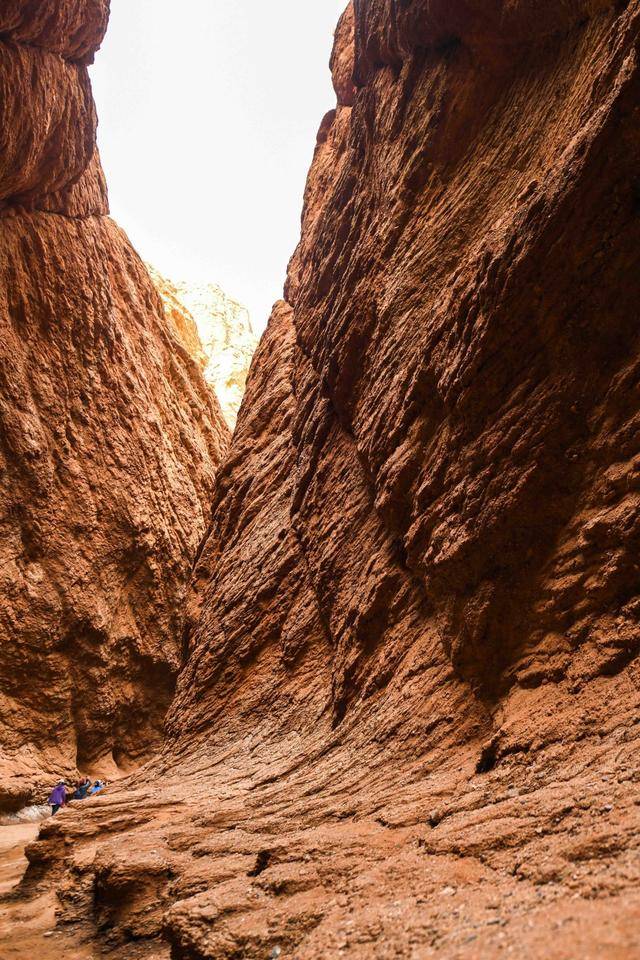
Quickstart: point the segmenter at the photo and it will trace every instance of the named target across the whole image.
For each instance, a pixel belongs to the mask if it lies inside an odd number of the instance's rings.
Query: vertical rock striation
[[[565,681],[579,690],[598,676],[619,674],[638,654],[638,370],[636,301],[640,285],[632,254],[639,230],[634,180],[637,5],[568,3],[539,22],[525,2],[514,4],[409,4],[404,13],[393,4],[366,2],[349,8],[338,29],[332,62],[339,105],[323,121],[305,199],[301,243],[290,265],[286,293],[291,309],[293,354],[283,359],[292,387],[292,434],[288,445],[289,523],[300,544],[333,654],[331,706],[336,722],[372,689],[382,689],[408,650],[407,611],[420,608],[416,637],[435,632],[448,662],[480,703],[493,707],[515,689]],[[209,570],[227,562],[226,531],[243,505],[234,495],[256,474],[241,431],[217,484],[214,532],[199,562]],[[204,616],[234,615],[233,604],[220,604],[217,576],[204,586]],[[192,645],[199,658],[215,643],[209,622],[200,622]],[[180,698],[175,724],[186,729],[203,707],[186,710]],[[242,638],[260,652],[255,630]],[[281,630],[270,641],[285,648]],[[349,63],[359,89],[350,89]],[[251,497],[253,515],[262,498]]]
[[[96,770],[112,775],[137,763],[157,744],[180,660],[181,610],[185,583],[208,518],[214,472],[228,442],[228,429],[199,369],[165,321],[162,305],[146,270],[121,230],[109,218],[105,185],[95,144],[96,116],[86,67],[106,28],[108,4],[102,0],[3,3],[0,20],[0,805],[17,805],[60,774]]]
[[[639,210],[637,181],[640,3],[593,0],[536,3],[531,0],[355,0],[339,23],[332,63],[338,105],[322,121],[305,198],[301,241],[290,265],[287,287],[257,351],[230,451],[216,477],[211,530],[198,558],[188,602],[185,665],[167,722],[167,741],[153,778],[143,774],[78,817],[65,814],[29,852],[33,876],[66,856],[73,881],[59,885],[66,917],[90,916],[115,939],[167,938],[175,960],[265,956],[488,957],[510,949],[526,957],[634,956],[638,905],[638,705],[640,478]]]

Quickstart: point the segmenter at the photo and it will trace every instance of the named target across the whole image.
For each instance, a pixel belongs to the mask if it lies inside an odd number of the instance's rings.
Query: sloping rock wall
[[[307,190],[301,243],[292,261],[287,288],[294,344],[289,366],[293,408],[287,452],[289,524],[300,544],[333,654],[331,702],[336,721],[371,688],[382,688],[407,651],[409,610],[420,608],[415,634],[435,633],[449,662],[481,703],[493,706],[517,686],[528,689],[565,679],[578,690],[596,676],[619,673],[638,653],[638,376],[637,277],[632,254],[639,226],[633,172],[637,143],[631,119],[638,80],[635,70],[636,4],[619,14],[607,3],[545,18],[544,35],[530,34],[528,6],[521,4],[499,23],[460,11],[460,36],[451,34],[454,3],[440,15],[413,3],[408,23],[381,4],[356,4],[355,73],[361,84],[353,106],[342,104],[323,123]],[[220,475],[214,503],[214,534],[202,555],[203,619],[195,628],[193,650],[228,669],[227,657],[217,655],[210,617],[235,615],[234,604],[219,604],[219,593],[239,567],[228,558],[227,522],[236,530],[246,484],[257,475],[241,432]],[[188,731],[210,685],[200,673],[198,705],[173,711],[177,732]],[[341,65],[348,56],[350,10],[341,23],[334,58],[341,90]],[[252,657],[263,647],[256,630],[222,632],[252,644]],[[382,53],[391,22],[397,49]],[[218,581],[210,555],[226,572]],[[253,515],[263,496],[249,495]],[[286,646],[280,629],[272,642]]]
[[[58,817],[29,851],[32,880],[67,861],[59,893],[66,919],[89,918],[118,945],[132,938],[169,941],[173,958],[356,957],[632,957],[636,948],[639,814],[638,538],[640,531],[640,388],[637,158],[640,3],[357,0],[340,21],[332,63],[338,104],[323,120],[305,198],[301,243],[291,262],[286,290],[256,354],[231,449],[217,476],[211,532],[197,562],[188,605],[187,654],[159,763],[90,807]]]
[[[54,776],[96,771],[112,777],[136,764],[157,744],[180,661],[182,599],[193,558],[207,524],[215,469],[228,443],[228,429],[199,369],[167,325],[160,300],[146,270],[121,230],[108,217],[106,189],[95,145],[96,116],[86,67],[105,30],[109,4],[94,0],[68,0],[62,3],[4,3],[0,12],[0,674],[0,806],[17,805],[49,787]]]

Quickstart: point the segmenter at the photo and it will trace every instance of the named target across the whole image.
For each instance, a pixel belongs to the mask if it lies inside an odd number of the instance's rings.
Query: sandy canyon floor
[[[100,945],[90,941],[89,931],[82,925],[66,928],[56,926],[56,912],[57,900],[52,884],[48,882],[36,889],[28,900],[19,898],[18,891],[27,863],[24,852],[27,845],[37,837],[40,823],[0,827],[0,959],[5,960],[53,960],[67,955],[77,960],[88,960],[105,955]],[[168,956],[168,948],[154,946],[152,953],[148,947],[139,950],[133,945],[127,954],[132,958],[153,957],[159,960]]]
[[[290,740],[279,755],[263,746],[240,744],[235,752],[208,748],[150,786],[143,776],[113,785],[105,796],[82,805],[76,804],[41,825],[38,841],[28,848],[32,867],[17,899],[10,893],[25,866],[24,847],[34,839],[36,827],[15,828],[0,834],[3,893],[0,950],[2,960],[60,957],[61,952],[79,958],[108,956],[114,960],[168,960],[169,954],[180,960],[375,958],[474,960],[506,956],[539,960],[628,960],[639,956],[638,813],[637,725],[631,715],[607,727],[595,701],[590,712],[602,734],[586,735],[577,751],[561,743],[544,743],[535,752],[506,754],[492,771],[476,771],[477,751],[467,747],[428,767],[414,760],[377,773],[375,790],[362,785],[358,762],[375,772],[375,756],[368,751],[350,752],[336,743],[312,767],[296,764]],[[611,695],[621,679],[603,681]]]
[[[95,948],[81,942],[81,938],[66,931],[55,929],[55,913],[56,897],[49,883],[31,899],[27,901],[17,899],[16,892],[27,866],[27,861],[24,854],[26,845],[37,837],[40,824],[22,824],[0,827],[0,957],[4,960],[27,960],[38,957],[42,960],[51,960],[65,954],[70,955],[79,960],[87,960],[98,955]]]

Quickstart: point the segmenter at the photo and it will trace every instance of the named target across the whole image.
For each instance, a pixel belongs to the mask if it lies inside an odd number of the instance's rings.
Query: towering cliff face
[[[66,917],[90,916],[116,939],[166,937],[179,960],[242,956],[485,957],[515,950],[528,957],[633,956],[637,921],[638,777],[638,543],[640,531],[640,365],[636,252],[640,236],[637,175],[640,3],[455,0],[357,0],[340,21],[332,64],[338,104],[322,121],[305,199],[302,240],[290,266],[287,288],[256,354],[232,447],[217,476],[211,533],[197,563],[188,608],[188,658],[168,720],[168,741],[156,767],[88,809],[58,818],[29,852],[33,875],[66,856],[72,882],[59,889]]]
[[[640,285],[632,255],[639,227],[633,170],[638,148],[634,124],[636,3],[621,14],[609,3],[565,5],[539,23],[524,3],[487,11],[481,4],[409,5],[404,15],[394,5],[356,3],[355,39],[352,7],[340,23],[333,60],[339,106],[323,120],[306,196],[302,240],[290,266],[287,290],[292,346],[281,361],[291,385],[291,425],[285,454],[287,526],[304,558],[292,564],[308,578],[323,631],[304,631],[314,649],[325,639],[331,647],[331,708],[335,722],[393,676],[412,643],[430,633],[477,703],[493,708],[518,690],[566,681],[577,691],[599,676],[620,674],[638,653],[638,373],[636,300]],[[257,424],[249,443],[241,431],[216,487],[214,531],[199,565],[201,620],[196,622],[183,693],[173,717],[177,737],[207,715],[208,699],[239,683],[217,645],[215,624],[228,639],[231,657],[246,660],[266,647],[257,628],[242,631],[238,603],[219,599],[241,566],[229,552],[253,541],[243,525],[240,489],[252,518],[264,498],[249,485],[259,475],[253,450],[272,412],[254,396]],[[282,602],[269,600],[254,617],[282,616]],[[281,624],[266,645],[287,651]],[[284,494],[278,469],[268,495]],[[213,666],[211,682],[198,666],[206,656]],[[186,694],[197,674],[198,705]],[[260,546],[256,571],[272,551]],[[359,87],[356,95],[345,79],[353,72]]]
[[[134,765],[157,744],[180,660],[181,609],[186,579],[207,522],[215,468],[229,440],[219,409],[197,367],[165,321],[161,302],[145,269],[120,229],[107,216],[106,190],[95,145],[96,118],[86,67],[106,27],[108,3],[91,0],[35,3],[4,3],[0,12],[0,588],[0,806],[19,803],[51,783],[52,776],[94,770],[113,775]]]
[[[151,267],[150,273],[163,301],[167,317],[191,355],[201,366],[206,380],[214,389],[229,429],[234,429],[245,389],[247,377],[257,342],[247,310],[215,284],[189,284],[185,282],[176,283],[164,277]]]

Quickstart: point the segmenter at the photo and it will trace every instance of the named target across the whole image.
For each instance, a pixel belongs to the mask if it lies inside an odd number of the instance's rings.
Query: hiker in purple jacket
[[[56,814],[60,808],[66,804],[66,789],[64,780],[60,780],[51,793],[48,799],[48,803],[52,806],[52,815]]]

